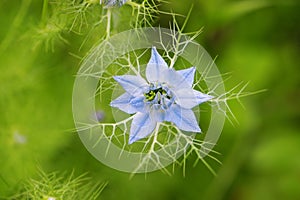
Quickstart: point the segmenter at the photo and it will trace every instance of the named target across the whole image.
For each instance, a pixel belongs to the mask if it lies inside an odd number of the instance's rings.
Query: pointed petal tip
[[[199,125],[197,123],[197,126],[194,126],[192,130],[189,130],[192,132],[201,134],[202,132],[202,131]]]
[[[194,90],[195,96],[197,100],[197,103],[200,104],[204,103],[211,100],[211,99],[215,98],[215,96],[209,95],[196,90]]]
[[[151,58],[153,56],[158,57],[162,59],[161,55],[159,54],[156,47],[154,45],[151,50]]]
[[[194,67],[190,67],[186,69],[177,70],[176,72],[184,79],[185,84],[182,86],[187,87],[191,88],[193,86],[194,80],[196,69],[196,67],[192,66]]]
[[[112,107],[115,107],[116,99],[115,99],[111,101],[109,105]]]
[[[206,93],[202,93],[203,92],[197,91],[201,93],[201,97],[202,96],[206,98],[207,99],[211,99],[215,97]]]
[[[120,76],[112,76],[114,80],[118,82],[118,81],[120,78]]]
[[[190,127],[189,129],[185,129],[179,128],[175,123],[175,127],[176,126],[180,129],[184,131],[190,132],[198,134],[202,134],[203,133],[200,127],[198,126],[199,127],[193,126],[195,127]]]
[[[154,51],[158,51],[157,50],[155,46],[152,46],[152,52]]]
[[[128,143],[128,145],[130,145],[137,141],[138,139],[135,137],[130,137]]]
[[[161,74],[164,70],[168,69],[168,66],[166,62],[163,58],[159,53],[156,48],[156,47],[153,46],[151,50],[151,56],[146,68],[146,77],[149,82],[162,82],[163,80],[163,78]]]
[[[194,66],[191,67],[186,69],[188,71],[193,75],[193,79],[194,77],[194,75],[196,71],[196,67]]]
[[[114,75],[116,76],[112,76],[115,81],[119,82],[119,80],[121,80],[125,78],[127,76],[125,75]]]
[[[206,101],[208,101],[216,97],[214,97],[214,96],[206,94],[204,94],[206,97]]]
[[[110,106],[113,107],[118,107],[116,104],[115,100],[114,99],[111,103],[110,101]]]

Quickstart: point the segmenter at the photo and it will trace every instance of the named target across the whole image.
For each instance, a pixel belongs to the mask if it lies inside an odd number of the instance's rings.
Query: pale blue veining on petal
[[[128,75],[124,75],[122,76],[116,76],[112,77],[124,88],[124,90],[133,96],[135,96],[143,94],[145,87],[147,87],[148,84],[147,83],[143,78],[139,76]]]
[[[177,72],[181,75],[189,86],[190,87],[192,87],[193,86],[194,78],[195,73],[196,69],[195,67],[190,67],[190,68],[182,70],[178,70]]]
[[[165,120],[166,112],[167,111],[161,108],[163,106],[161,105],[156,104],[155,106],[154,104],[150,110],[150,116],[151,120],[158,122],[166,121]]]
[[[130,104],[136,109],[136,112],[142,112],[144,113],[149,112],[149,108],[150,109],[148,104],[144,101],[145,97],[141,95],[142,96],[139,96],[135,97],[130,100]]]
[[[187,109],[183,108],[177,104],[174,104],[169,108],[168,113],[166,116],[166,121],[168,121],[172,122],[180,129],[184,131],[197,132],[201,132],[201,130],[199,126],[193,111],[191,109]]]
[[[135,114],[135,115],[132,122],[131,127],[129,139],[129,144],[131,144],[136,141],[142,139],[146,137],[150,134],[152,133],[156,126],[156,124],[157,122],[151,119],[149,113],[139,113],[139,112]]]
[[[165,70],[166,69],[168,69],[168,65],[167,64],[157,51],[155,47],[153,47],[151,53],[151,57],[147,65],[146,70],[146,76],[148,81],[151,82],[157,82],[161,80],[162,76],[161,72]]]
[[[185,88],[189,89],[190,87],[184,78],[184,77],[179,74],[176,70],[172,69],[169,68],[161,72],[162,76],[161,80],[168,85],[169,88],[173,88],[175,90],[181,89],[185,89]]]
[[[129,114],[132,114],[137,112],[137,110],[134,106],[130,104],[130,101],[134,98],[133,96],[126,92],[127,93],[125,93],[117,98],[118,99],[113,100],[110,104],[110,106],[115,107]]]
[[[196,90],[194,90],[194,93],[198,103],[199,104],[206,102],[214,98],[213,96],[206,94],[200,92]]]
[[[197,99],[196,93],[193,91],[196,91],[190,88],[183,88],[185,89],[174,90],[173,92],[175,95],[175,102],[182,107],[188,109],[190,109],[198,105],[199,103]]]

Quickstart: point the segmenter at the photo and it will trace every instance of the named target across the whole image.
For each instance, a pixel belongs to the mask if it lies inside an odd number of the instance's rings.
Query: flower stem
[[[111,10],[109,7],[107,10],[107,19],[106,34],[106,38],[109,38],[110,37],[111,23],[111,14],[112,16]]]
[[[48,11],[48,1],[50,0],[44,0],[43,5],[42,13],[41,22],[43,24],[45,24],[47,19]]]

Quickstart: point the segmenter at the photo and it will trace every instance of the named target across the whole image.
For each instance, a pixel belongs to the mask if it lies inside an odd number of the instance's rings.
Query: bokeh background
[[[247,1],[227,0],[204,1],[200,0],[169,0],[169,3],[162,3],[159,9],[185,15],[193,8],[185,32],[191,32],[203,28],[203,32],[197,39],[213,57],[217,57],[216,63],[222,73],[231,73],[231,78],[225,82],[227,90],[241,82],[248,83],[247,91],[267,90],[262,93],[241,99],[243,105],[234,100],[229,103],[238,121],[232,124],[227,122],[215,150],[222,153],[217,158],[222,161],[222,165],[208,159],[208,161],[218,174],[216,178],[201,162],[194,168],[192,162],[188,163],[184,177],[180,167],[176,168],[173,176],[169,176],[159,171],[145,175],[137,175],[130,179],[128,174],[111,169],[100,163],[89,154],[74,131],[72,115],[72,88],[76,73],[80,66],[81,59],[102,36],[106,27],[93,25],[101,17],[101,8],[97,3],[86,10],[87,21],[80,25],[80,20],[71,28],[77,8],[70,4],[70,10],[56,2],[49,0],[49,12],[42,12],[43,0],[0,0],[0,199],[14,195],[22,190],[30,178],[38,178],[38,169],[42,168],[45,172],[74,172],[78,175],[87,172],[91,182],[109,182],[99,197],[102,199],[129,199],[133,200],[148,199],[166,200],[207,199],[218,200],[222,199],[265,200],[287,199],[292,200],[300,199],[300,68],[299,64],[300,46],[300,1],[270,0],[251,0]],[[117,32],[130,27],[121,22],[130,22],[130,8],[124,5],[114,17],[119,19],[113,30]],[[170,15],[160,14],[152,26],[168,27],[171,19]],[[178,17],[179,24],[183,23],[184,18]]]

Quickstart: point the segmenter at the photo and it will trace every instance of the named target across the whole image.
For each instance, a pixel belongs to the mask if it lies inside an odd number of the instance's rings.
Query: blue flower
[[[177,71],[172,68],[169,68],[167,64],[159,54],[154,46],[153,46],[151,57],[146,68],[146,80],[140,75],[136,76],[132,75],[114,76],[114,79],[123,87],[126,92],[122,95],[110,103],[111,106],[119,109],[129,114],[135,114],[132,121],[129,140],[129,144],[146,137],[153,132],[159,122],[168,121],[166,122],[171,122],[183,131],[196,132],[201,132],[201,131],[192,108],[213,98],[212,96],[200,92],[192,88],[194,80],[195,67]]]
[[[127,2],[129,0],[100,0],[100,4],[104,4],[105,5],[105,9],[106,8],[117,6],[121,6]]]

